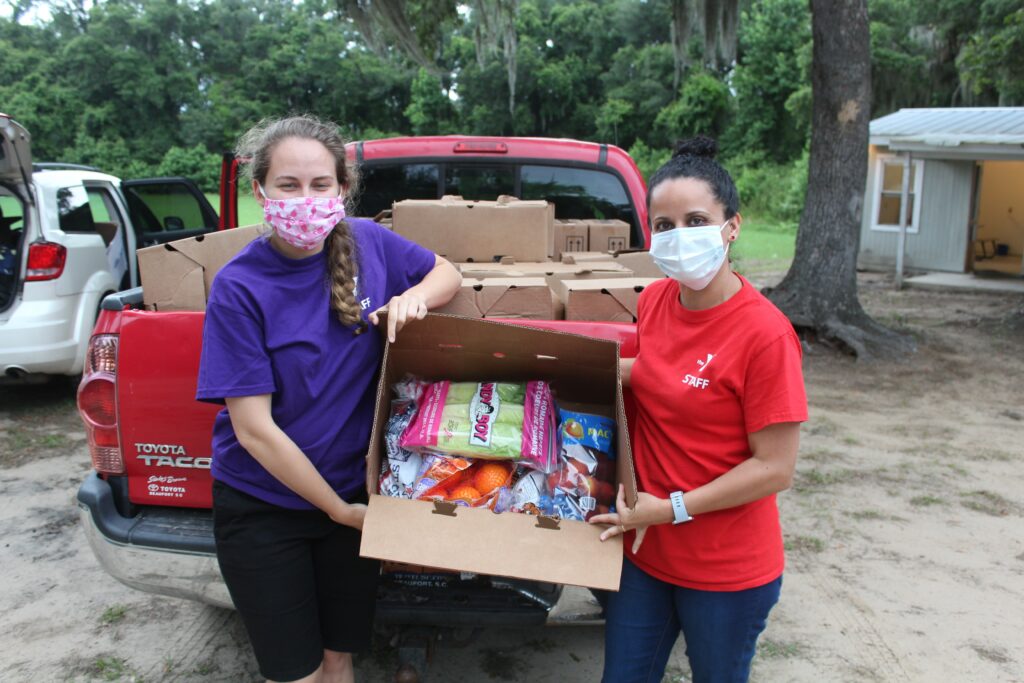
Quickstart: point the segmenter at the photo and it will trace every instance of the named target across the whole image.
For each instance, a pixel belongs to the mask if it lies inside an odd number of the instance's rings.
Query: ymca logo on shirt
[[[366,297],[360,301],[361,310],[366,310],[370,308],[371,304],[371,297]],[[358,276],[354,276],[354,296],[358,299],[359,294],[358,281]]]
[[[705,358],[696,360],[697,369],[694,374],[686,374],[682,381],[686,385],[697,388],[702,390],[707,388],[710,384],[710,380],[701,376],[704,371],[713,360],[716,355],[708,353]]]

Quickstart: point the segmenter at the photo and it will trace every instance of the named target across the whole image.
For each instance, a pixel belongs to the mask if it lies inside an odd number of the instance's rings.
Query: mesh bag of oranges
[[[413,499],[434,500],[443,500],[470,507],[487,507],[493,509],[498,499],[499,492],[511,484],[515,466],[507,462],[476,460],[438,454],[425,455],[426,467],[413,492]]]

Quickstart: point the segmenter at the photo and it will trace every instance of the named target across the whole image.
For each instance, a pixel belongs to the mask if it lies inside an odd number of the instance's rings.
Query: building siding
[[[964,273],[968,244],[968,225],[974,162],[927,159],[924,163],[924,170],[921,194],[920,223],[919,233],[907,233],[904,261],[905,270],[933,270]],[[883,232],[870,229],[876,210],[875,184],[876,162],[879,153],[887,153],[886,149],[872,146],[870,150],[858,266],[864,269],[890,269],[895,267],[898,234],[894,232]]]

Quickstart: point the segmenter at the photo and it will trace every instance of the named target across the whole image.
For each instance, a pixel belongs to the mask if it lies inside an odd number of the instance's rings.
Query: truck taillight
[[[26,281],[41,281],[59,278],[64,269],[67,254],[67,250],[63,245],[51,242],[40,241],[30,244],[28,254],[26,274]]]
[[[94,469],[99,473],[117,475],[126,473],[118,435],[116,393],[116,367],[118,343],[118,335],[96,335],[91,339],[87,352],[82,381],[79,387],[77,400],[79,411],[85,426]]]

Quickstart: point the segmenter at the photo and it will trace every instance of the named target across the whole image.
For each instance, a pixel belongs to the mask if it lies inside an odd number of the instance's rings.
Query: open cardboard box
[[[381,460],[384,456],[383,436],[390,410],[393,383],[409,373],[431,380],[475,381],[484,380],[520,381],[547,380],[563,402],[602,405],[616,416],[617,477],[625,484],[627,503],[635,505],[636,486],[625,416],[616,342],[483,320],[430,314],[424,320],[410,322],[385,349],[373,429],[367,459],[367,487],[371,495],[363,527],[360,554],[367,557],[446,569],[613,590],[618,590],[622,563],[622,537],[601,543],[601,526],[516,513],[495,514],[487,509],[461,507],[451,503],[391,498],[377,494]]]
[[[563,307],[543,277],[527,278],[501,278],[463,279],[461,288],[450,302],[439,308],[434,312],[478,318],[532,319],[551,320],[561,319]]]
[[[144,306],[147,310],[170,311],[204,311],[210,287],[217,272],[247,244],[257,237],[265,229],[261,224],[213,232],[137,250],[138,265],[143,288]]]

